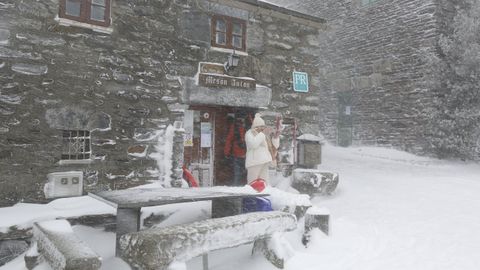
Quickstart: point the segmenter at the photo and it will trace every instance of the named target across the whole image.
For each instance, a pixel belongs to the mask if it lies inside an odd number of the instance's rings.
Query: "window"
[[[90,159],[91,155],[91,142],[90,144],[91,139],[89,131],[77,130],[63,130],[62,152],[61,159],[64,160],[85,160]]]
[[[110,24],[110,0],[60,0],[60,6],[59,17],[90,24],[108,27]]]
[[[243,51],[247,50],[246,49],[246,24],[244,20],[234,18],[225,16],[213,16],[212,19],[212,35],[211,46],[232,49]]]

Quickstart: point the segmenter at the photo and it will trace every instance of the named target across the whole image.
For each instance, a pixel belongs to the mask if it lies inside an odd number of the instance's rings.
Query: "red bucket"
[[[250,186],[256,190],[257,192],[261,192],[265,189],[266,185],[266,184],[264,180],[260,178],[258,178],[250,183]]]

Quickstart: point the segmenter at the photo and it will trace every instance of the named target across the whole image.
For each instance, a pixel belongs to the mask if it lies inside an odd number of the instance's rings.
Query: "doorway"
[[[352,105],[352,92],[348,91],[344,92],[338,92],[338,112],[337,135],[337,144],[343,147],[347,147],[352,145],[353,137],[353,128]]]
[[[244,118],[245,127],[245,131],[249,129],[256,111],[252,108],[224,107],[192,106],[185,113],[184,125],[185,129],[184,154],[184,164],[197,180],[200,186],[229,186],[233,185],[234,173],[234,169],[232,160],[226,158],[224,153],[225,149],[226,141],[229,130],[237,118]],[[242,180],[242,184],[246,184],[246,178]]]

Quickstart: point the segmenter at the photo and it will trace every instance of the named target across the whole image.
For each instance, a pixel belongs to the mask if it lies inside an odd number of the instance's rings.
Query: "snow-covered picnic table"
[[[270,194],[262,193],[258,193],[253,189],[220,187],[204,187],[202,188],[191,188],[187,189],[179,188],[149,188],[108,191],[89,193],[90,196],[104,202],[117,208],[117,214],[116,218],[117,222],[116,235],[116,254],[119,255],[119,240],[121,236],[127,233],[139,231],[141,224],[141,208],[146,207],[189,202],[212,200],[212,218],[231,216],[242,213],[242,199],[247,198],[268,196]]]

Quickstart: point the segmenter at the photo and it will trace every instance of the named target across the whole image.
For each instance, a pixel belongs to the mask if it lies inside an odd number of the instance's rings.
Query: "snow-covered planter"
[[[150,270],[165,270],[174,262],[183,262],[211,251],[233,247],[253,242],[260,239],[268,238],[275,233],[294,230],[298,224],[294,215],[278,211],[270,212],[257,212],[234,216],[206,220],[182,225],[178,225],[162,228],[154,228],[123,235],[120,240],[121,257],[135,269]]]
[[[303,194],[307,194],[311,196],[316,194],[327,195],[331,195],[337,187],[339,180],[339,176],[337,173],[327,172],[323,172],[318,170],[312,169],[295,169],[293,174],[292,187],[299,191],[299,192]]]

